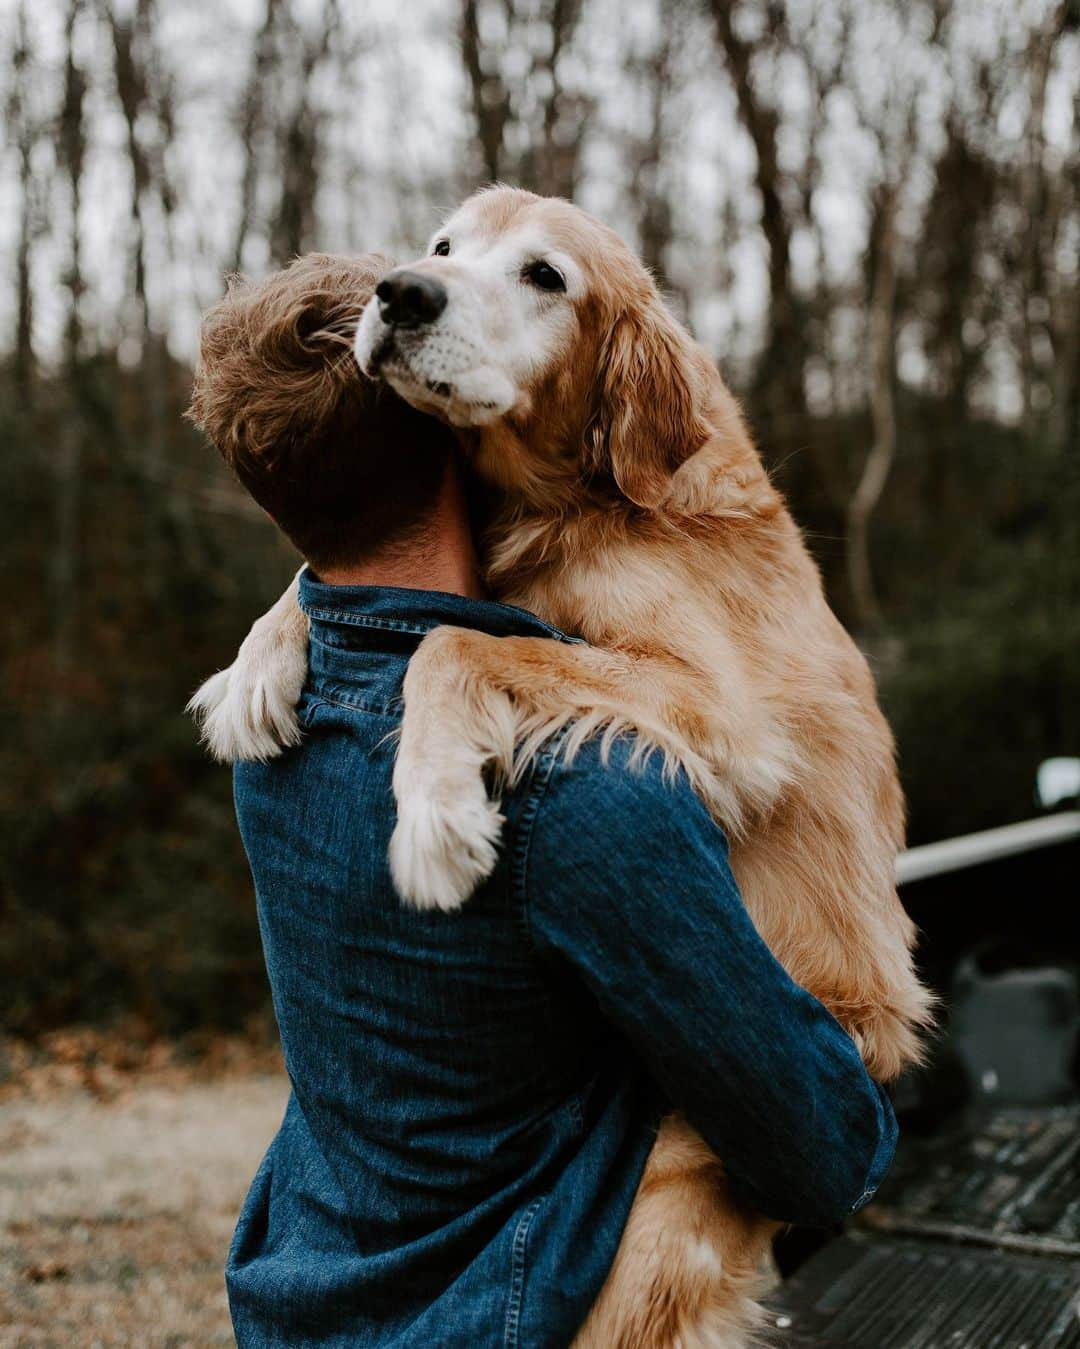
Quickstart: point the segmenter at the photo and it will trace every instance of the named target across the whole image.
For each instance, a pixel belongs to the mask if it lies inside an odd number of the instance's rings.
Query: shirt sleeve
[[[888,1096],[868,1077],[853,1041],[822,1004],[793,982],[759,936],[742,902],[729,866],[726,840],[684,778],[667,781],[656,757],[636,769],[626,741],[616,743],[605,766],[595,745],[586,745],[572,764],[553,768],[529,828],[523,884],[532,939],[543,952],[560,954],[573,965],[607,1017],[632,1045],[657,1083],[723,1160],[733,1188],[758,1211],[778,1221],[821,1227],[837,1221],[869,1200],[892,1160],[898,1129]]]

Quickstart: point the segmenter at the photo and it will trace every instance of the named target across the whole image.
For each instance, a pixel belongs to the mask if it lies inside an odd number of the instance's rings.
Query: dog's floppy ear
[[[683,333],[657,297],[622,315],[611,328],[600,352],[599,405],[590,430],[591,452],[595,467],[609,469],[620,491],[638,506],[655,510],[667,494],[673,473],[707,441],[710,432],[700,410],[700,383]]]

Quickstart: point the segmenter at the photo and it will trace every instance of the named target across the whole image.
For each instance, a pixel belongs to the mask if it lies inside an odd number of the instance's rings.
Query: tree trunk
[[[15,395],[19,406],[28,412],[33,405],[36,368],[33,340],[32,262],[35,206],[32,160],[36,134],[27,98],[27,79],[30,73],[31,59],[24,6],[20,4],[16,19],[16,37],[12,63],[13,77],[7,110],[8,127],[18,156],[20,199],[15,261],[16,273],[16,335],[14,359]]]
[[[801,432],[806,416],[804,373],[806,350],[805,335],[795,301],[790,268],[791,227],[780,191],[781,174],[777,149],[778,116],[774,109],[766,105],[754,90],[751,67],[756,48],[735,33],[729,0],[712,0],[712,14],[735,92],[740,119],[753,144],[756,158],[756,182],[761,202],[761,225],[769,251],[768,337],[755,374],[754,387],[759,400],[770,410],[770,418],[785,440],[792,431]]]
[[[572,40],[582,9],[582,0],[552,0],[549,17],[551,46],[545,59],[534,66],[534,73],[547,75],[548,93],[544,100],[541,124],[538,171],[532,187],[542,194],[572,198],[577,188],[578,166],[585,122],[585,108],[581,100],[575,100],[573,106],[568,106],[559,70],[560,58]],[[577,111],[577,124],[571,136],[562,118]]]
[[[319,182],[321,115],[309,96],[313,80],[319,66],[328,55],[339,17],[337,4],[331,1],[324,6],[321,26],[315,34],[302,38],[298,30],[293,30],[301,53],[298,74],[299,95],[289,118],[282,128],[279,150],[279,172],[281,191],[278,213],[272,233],[271,253],[275,262],[282,267],[312,246],[315,230],[315,208]]]
[[[152,27],[152,10],[150,0],[140,0],[136,21],[141,31],[137,33],[134,23],[118,18],[113,10],[108,11],[114,53],[116,86],[126,129],[127,145],[132,181],[130,205],[132,228],[132,267],[134,296],[138,307],[143,368],[146,374],[145,395],[149,413],[149,431],[145,441],[145,455],[151,474],[159,474],[165,463],[165,426],[164,351],[162,343],[153,332],[147,286],[146,230],[144,216],[144,199],[152,185],[152,170],[149,157],[139,139],[138,126],[140,114],[151,102],[147,53],[139,48],[148,41]]]
[[[848,504],[846,542],[847,570],[857,628],[866,635],[875,636],[881,629],[881,612],[871,565],[869,535],[871,518],[883,492],[895,456],[897,432],[894,399],[896,267],[897,234],[896,213],[899,184],[889,182],[882,188],[876,267],[869,312],[870,404],[873,438],[860,478]]]
[[[508,176],[504,173],[503,156],[505,127],[510,117],[510,95],[497,72],[485,73],[480,32],[479,0],[463,0],[460,36],[461,49],[470,95],[470,100],[481,150],[483,175],[491,184]]]
[[[244,155],[244,167],[240,193],[240,208],[232,254],[232,271],[242,271],[244,248],[251,226],[255,210],[259,177],[259,140],[264,121],[268,83],[275,59],[274,45],[280,0],[267,0],[263,24],[256,41],[255,53],[243,103],[240,134]]]
[[[1045,145],[1043,129],[1048,81],[1056,38],[1063,24],[1066,7],[1065,0],[1061,0],[1032,40],[1028,64],[1031,87],[1031,104],[1021,177],[1020,196],[1025,216],[1024,229],[1023,264],[1020,277],[1022,315],[1021,371],[1025,425],[1030,438],[1036,434],[1039,417],[1033,398],[1034,386],[1039,375],[1035,354],[1035,328],[1030,303],[1034,298],[1045,296],[1046,289],[1043,260],[1045,178],[1043,161]]]
[[[666,99],[671,79],[671,33],[666,29],[658,47],[648,64],[647,71],[650,100],[650,130],[635,169],[632,191],[637,209],[642,259],[664,289],[668,285],[667,256],[673,233],[672,213],[670,203],[661,188],[661,174],[665,156],[666,142],[664,122]]]
[[[80,303],[84,287],[81,265],[81,193],[86,141],[84,119],[86,81],[74,57],[74,31],[82,0],[70,0],[65,27],[66,47],[63,102],[58,135],[58,154],[68,181],[70,204],[70,255],[67,279],[70,298],[65,338],[65,382],[72,402],[55,459],[55,491],[50,576],[53,663],[54,667],[53,712],[58,723],[66,712],[69,701],[67,682],[72,665],[79,605],[79,581],[77,566],[81,520],[82,454],[85,421],[82,379],[82,332]]]

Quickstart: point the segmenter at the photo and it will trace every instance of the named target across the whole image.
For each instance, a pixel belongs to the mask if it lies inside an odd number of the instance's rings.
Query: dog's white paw
[[[214,759],[226,763],[242,760],[266,761],[279,755],[283,749],[298,744],[302,736],[296,709],[307,674],[306,649],[296,651],[284,643],[261,644],[249,637],[232,666],[215,674],[201,686],[186,707],[199,723],[202,739]]]
[[[497,860],[497,847],[503,820],[497,804],[488,798],[480,774],[466,781],[411,786],[400,794],[397,823],[391,839],[389,851],[391,874],[400,897],[414,908],[453,911],[461,907],[480,883],[492,873]]]

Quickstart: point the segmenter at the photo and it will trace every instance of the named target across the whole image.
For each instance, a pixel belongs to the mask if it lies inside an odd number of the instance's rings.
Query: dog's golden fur
[[[912,969],[913,928],[896,895],[893,864],[903,839],[904,813],[891,739],[865,660],[826,605],[819,576],[715,366],[668,313],[646,271],[618,237],[571,206],[501,189],[482,199],[493,229],[506,228],[520,210],[542,214],[544,230],[585,266],[590,282],[572,347],[519,413],[463,434],[478,471],[502,488],[503,500],[487,540],[487,578],[496,594],[589,641],[586,648],[444,628],[431,633],[409,666],[401,753],[423,757],[449,736],[507,771],[560,728],[574,722],[570,745],[603,728],[630,729],[685,770],[731,837],[731,865],[755,925],[794,978],[821,999],[856,1038],[871,1073],[886,1081],[918,1057],[918,1031],[930,1021],[929,999]],[[738,1212],[722,1187],[715,1161],[681,1123],[662,1130],[609,1280],[579,1345],[739,1344],[753,1319],[749,1288],[773,1225]],[[692,1258],[697,1236],[717,1253],[718,1265]]]
[[[477,470],[501,490],[486,546],[486,576],[494,594],[588,640],[587,647],[441,627],[428,636],[409,665],[397,787],[401,806],[421,773],[437,806],[440,781],[493,762],[509,776],[538,745],[566,726],[569,752],[588,734],[633,730],[643,751],[653,747],[686,772],[731,838],[731,865],[755,925],[794,978],[823,1001],[854,1036],[874,1077],[888,1081],[919,1056],[918,1032],[930,1022],[930,1000],[912,968],[913,929],[895,894],[894,861],[903,839],[904,814],[890,732],[878,707],[868,665],[826,605],[819,576],[714,364],[667,312],[649,274],[615,234],[568,204],[497,188],[475,203],[487,229],[504,231],[528,212],[588,276],[587,294],[574,302],[576,329],[560,358],[505,418],[460,434]],[[673,1119],[661,1130],[608,1282],[577,1342],[579,1349],[744,1345],[754,1323],[753,1280],[775,1225],[740,1210],[726,1190],[721,1165],[685,1124]]]

